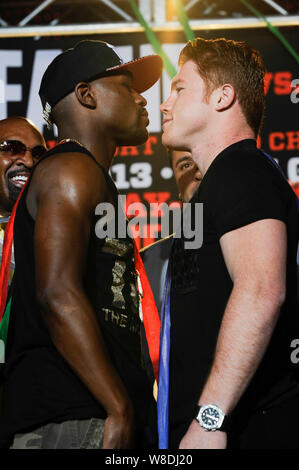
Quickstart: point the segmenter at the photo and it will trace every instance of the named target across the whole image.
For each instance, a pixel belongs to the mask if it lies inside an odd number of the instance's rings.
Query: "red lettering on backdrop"
[[[295,150],[299,149],[299,131],[288,131],[290,132],[286,132],[287,140],[287,145],[286,150]]]
[[[284,150],[285,146],[284,139],[284,133],[282,132],[274,132],[269,135],[269,146],[270,150],[277,151],[279,151]]]
[[[282,132],[272,132],[269,136],[269,148],[274,151],[291,150],[298,150],[299,148],[299,131],[288,131],[284,133]]]
[[[171,196],[171,192],[147,192],[143,194],[144,199],[150,204],[152,203],[156,203],[160,204],[165,203],[169,200]],[[160,212],[162,211],[156,210],[159,208],[153,208],[151,212],[151,216],[154,217],[158,217]]]
[[[273,78],[273,74],[268,72],[268,73],[265,74],[264,85],[264,90],[266,96],[268,92],[270,87],[271,82]]]
[[[282,71],[274,73],[269,72],[265,74],[264,87],[265,95],[267,95],[270,89],[272,82],[273,84],[273,93],[277,95],[289,95],[292,91],[291,83],[293,77],[291,72],[287,71]]]
[[[299,199],[299,182],[293,182],[289,181],[290,184],[298,199]]]
[[[262,147],[262,142],[261,137],[262,136],[258,135],[257,140],[257,147],[260,148]]]
[[[146,217],[146,210],[144,206],[138,193],[130,193],[126,195],[126,213],[129,219],[130,218],[134,216],[142,217]],[[136,208],[132,207],[132,212],[136,211],[133,215],[132,213],[128,214],[128,207],[133,204],[134,204],[136,203],[139,205],[135,207]]]
[[[149,136],[149,137],[146,143],[145,142],[145,146],[143,154],[146,155],[153,155],[154,152],[152,148],[152,145],[156,145],[158,141],[157,137],[155,136]]]
[[[119,156],[123,157],[128,156],[139,156],[139,152],[137,147],[135,146],[124,146],[120,148],[119,152]]]
[[[274,83],[274,93],[277,95],[287,95],[291,93],[292,91],[291,85],[292,79],[292,75],[291,73],[286,71],[287,72],[279,72],[275,74]]]
[[[130,193],[126,195],[126,210],[128,206],[129,205],[133,203],[137,202],[141,203],[141,199],[138,193]]]
[[[118,156],[122,157],[133,156],[139,156],[140,152],[140,148],[139,148],[135,146],[125,146],[121,147],[117,147],[115,152],[114,157]],[[154,153],[152,146],[157,144],[158,140],[157,136],[149,136],[144,146],[143,154],[146,155],[153,155]]]
[[[137,244],[138,249],[149,245],[158,240],[157,234],[161,231],[161,226],[159,223],[155,223],[149,224],[145,223],[140,225],[132,226],[131,229],[132,233]],[[142,196],[145,201],[149,204],[154,203],[160,204],[165,203],[169,200],[171,196],[171,192],[145,192]],[[128,206],[135,203],[143,203],[138,193],[129,193],[126,197],[126,210],[128,210]],[[140,207],[136,206],[136,212],[133,214],[127,214],[129,218],[135,217],[139,217],[143,219],[148,220],[147,214],[145,208],[141,205]],[[155,208],[150,212],[150,217],[157,217],[162,216],[161,212]],[[139,231],[142,231],[142,237],[139,236]]]
[[[137,147],[135,146],[124,146],[122,147],[117,147],[115,152],[114,157],[119,156],[123,157],[130,156],[139,156],[139,152]]]
[[[143,195],[144,199],[149,203],[161,203],[165,202],[170,198],[171,194],[170,192],[145,192]]]

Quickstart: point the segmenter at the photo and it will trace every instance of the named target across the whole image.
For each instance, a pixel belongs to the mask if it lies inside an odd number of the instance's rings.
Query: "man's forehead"
[[[179,84],[180,83],[182,83],[186,81],[185,71],[183,67],[185,66],[183,65],[179,70],[178,72],[172,80],[171,85],[172,88]]]
[[[4,130],[17,129],[23,130],[24,129],[28,130],[29,129],[33,129],[33,128],[30,124],[27,119],[23,118],[15,117],[9,117],[0,121],[0,130]]]
[[[10,118],[0,121],[0,137],[3,141],[3,139],[21,139],[25,140],[30,138],[35,140],[39,142],[43,142],[43,138],[39,131],[31,125],[30,122],[25,119]]]
[[[5,138],[9,138],[10,136],[14,136],[18,137],[18,136],[23,134],[24,132],[24,127],[23,123],[14,120],[4,122],[0,122],[0,135],[1,139]]]
[[[197,66],[195,62],[191,60],[189,60],[183,64],[180,69],[176,76],[172,79],[171,86],[172,88],[177,85],[181,83],[186,83],[189,81],[194,79],[193,73],[194,75],[194,73],[198,74],[199,79],[200,75]]]

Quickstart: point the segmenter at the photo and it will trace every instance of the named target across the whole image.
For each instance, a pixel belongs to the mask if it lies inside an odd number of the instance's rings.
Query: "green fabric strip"
[[[0,340],[1,340],[6,344],[7,337],[8,331],[10,314],[11,306],[11,302],[12,298],[10,298],[5,310],[2,320],[0,324]]]
[[[191,40],[195,39],[195,35],[190,26],[188,17],[184,8],[184,6],[181,0],[175,0],[175,5],[177,10],[178,16],[178,18],[183,28],[187,40]]]
[[[240,0],[251,12],[264,21],[269,29],[281,42],[297,62],[299,63],[299,56],[297,53],[285,38],[275,26],[270,23],[264,15],[263,15],[248,2],[245,0]]]
[[[128,0],[139,22],[144,29],[147,38],[153,47],[155,51],[162,59],[166,70],[171,79],[177,74],[177,70],[171,62],[167,55],[163,50],[162,47],[155,34],[141,13],[134,0]]]

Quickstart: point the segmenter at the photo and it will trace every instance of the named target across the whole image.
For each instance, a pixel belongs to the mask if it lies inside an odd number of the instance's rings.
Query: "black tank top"
[[[72,419],[86,419],[91,417],[106,418],[106,411],[93,396],[53,345],[49,332],[43,320],[35,295],[34,238],[34,221],[26,208],[26,198],[29,182],[17,209],[14,227],[14,246],[16,263],[9,330],[8,335],[6,353],[4,396],[4,413],[0,420],[0,442],[6,442],[16,433],[25,432],[51,422],[57,423]],[[94,215],[91,233],[84,282],[87,295],[92,304],[113,363],[127,389],[134,406],[138,434],[146,422],[149,404],[153,401],[150,385],[141,363],[139,304],[134,258],[134,248],[132,239],[128,235],[125,239],[111,238],[100,239],[96,236],[95,227],[99,217]],[[48,158],[57,153],[78,152],[88,155],[102,169],[109,191],[116,207],[118,194],[115,186],[109,175],[86,149],[72,142],[68,142],[52,149],[44,158]]]

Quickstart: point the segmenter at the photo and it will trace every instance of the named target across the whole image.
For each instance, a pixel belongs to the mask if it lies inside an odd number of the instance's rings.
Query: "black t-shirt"
[[[14,242],[16,265],[6,354],[3,415],[0,420],[0,441],[3,446],[16,433],[25,432],[51,422],[57,423],[73,419],[86,419],[91,417],[106,418],[106,411],[95,399],[83,383],[56,349],[51,339],[49,331],[45,324],[35,295],[34,238],[34,221],[27,210],[26,203],[27,186],[17,209],[14,227]],[[94,216],[87,257],[86,272],[82,274],[87,296],[92,304],[113,363],[125,385],[135,408],[136,426],[139,438],[147,421],[149,405],[153,402],[150,384],[141,362],[139,303],[134,258],[134,248],[132,239],[128,236],[124,239],[111,238],[99,239],[95,233],[95,226],[100,217]],[[46,155],[45,159],[56,153],[73,152],[82,152],[82,158],[94,158],[87,150],[73,143],[67,143],[55,148]],[[101,166],[110,194],[117,205],[117,191],[107,172]]]
[[[232,145],[219,154],[211,164],[197,192],[192,199],[193,203],[203,203],[203,245],[197,250],[183,248],[184,240],[175,239],[171,256],[172,276],[171,303],[171,347],[170,370],[170,428],[171,446],[177,446],[195,414],[195,407],[199,398],[212,364],[217,339],[222,319],[233,285],[224,261],[219,240],[226,233],[262,219],[277,219],[286,223],[288,243],[287,262],[287,286],[286,299],[269,346],[263,360],[234,413],[236,423],[241,415],[240,422],[245,423],[248,415],[257,408],[269,406],[273,403],[282,400],[284,393],[294,385],[293,372],[294,366],[291,361],[291,340],[299,337],[299,314],[296,290],[296,256],[299,228],[298,213],[295,195],[280,172],[266,156],[256,148],[254,140],[245,140]]]

